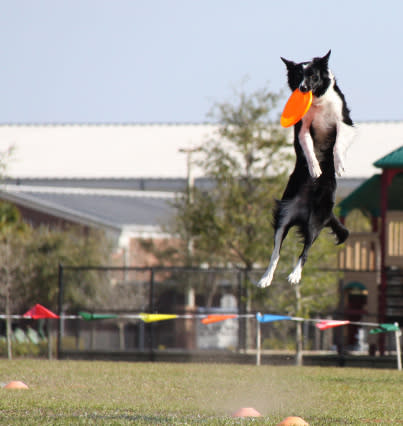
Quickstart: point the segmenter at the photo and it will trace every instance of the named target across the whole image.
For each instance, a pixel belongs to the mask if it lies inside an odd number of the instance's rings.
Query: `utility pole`
[[[179,149],[180,154],[181,153],[185,153],[186,155],[187,173],[187,187],[188,199],[189,203],[193,203],[193,195],[194,181],[192,157],[193,154],[200,151],[200,147],[195,147],[193,148],[183,148]]]
[[[187,174],[187,200],[189,204],[193,203],[194,199],[193,195],[194,185],[194,181],[192,157],[194,153],[200,151],[200,148],[196,147],[192,148],[182,148],[178,151],[186,154]],[[186,298],[186,302],[187,308],[195,308],[195,291],[193,287],[189,284]],[[193,251],[193,241],[190,235],[187,242],[187,256],[188,260],[191,256]]]

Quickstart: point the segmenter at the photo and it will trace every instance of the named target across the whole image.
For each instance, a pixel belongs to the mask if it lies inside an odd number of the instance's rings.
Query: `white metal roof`
[[[14,154],[7,164],[7,175],[17,178],[35,177],[40,178],[130,178],[138,177],[169,178],[186,177],[187,172],[186,154],[179,150],[198,146],[216,133],[217,127],[211,124],[142,124],[108,125],[102,124],[56,125],[0,125],[0,151],[14,145]],[[347,154],[345,178],[368,177],[380,170],[371,165],[375,161],[397,148],[403,145],[403,122],[373,122],[356,124],[357,134],[355,140]],[[195,177],[201,176],[202,172],[194,166],[192,171]]]
[[[71,177],[82,178],[113,177],[117,178],[138,177],[185,177],[187,173],[186,156],[180,149],[191,148],[202,142],[214,132],[215,127],[211,125],[167,125],[0,125],[0,149],[4,150],[10,146],[14,146],[14,152],[10,161],[8,160],[6,174],[12,177],[41,177],[62,178]],[[201,174],[194,168],[193,172],[197,177]]]

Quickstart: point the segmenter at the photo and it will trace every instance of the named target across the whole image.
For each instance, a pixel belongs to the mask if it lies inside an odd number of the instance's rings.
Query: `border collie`
[[[337,238],[336,244],[341,244],[347,239],[349,232],[338,220],[333,213],[336,185],[336,174],[341,175],[344,170],[343,160],[345,151],[354,135],[353,123],[343,94],[337,85],[334,77],[328,66],[330,51],[324,57],[315,58],[309,62],[297,63],[281,58],[287,67],[289,88],[293,91],[298,88],[303,92],[312,91],[313,96],[312,105],[306,114],[294,127],[294,145],[296,156],[296,164],[281,200],[277,200],[274,212],[274,248],[268,268],[258,284],[259,287],[266,287],[271,284],[276,266],[279,260],[282,243],[291,227],[297,226],[303,240],[303,250],[294,269],[287,279],[292,285],[300,282],[303,267],[307,259],[309,249],[324,227],[329,227]]]

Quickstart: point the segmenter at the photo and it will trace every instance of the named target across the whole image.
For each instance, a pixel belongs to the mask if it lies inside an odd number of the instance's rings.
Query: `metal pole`
[[[62,349],[63,319],[62,317],[63,313],[63,302],[64,294],[63,271],[63,267],[60,263],[59,265],[58,272],[58,285],[59,289],[58,300],[58,314],[60,318],[59,318],[58,322],[57,345],[57,359],[60,359],[61,349]]]
[[[150,280],[149,299],[149,312],[154,313],[154,269],[152,268],[150,268]]]
[[[150,298],[149,302],[150,308],[150,312],[152,313],[156,312],[154,310],[154,270],[152,267],[150,270]],[[154,332],[154,323],[150,323],[152,324],[149,324],[150,328],[150,349],[149,347],[150,353],[150,361],[154,361],[154,337],[155,339]]]
[[[48,319],[46,320],[46,324],[48,343],[48,359],[51,360],[52,358],[52,323],[50,319]]]
[[[256,365],[259,366],[261,365],[261,326],[260,321],[256,319],[257,324],[256,343],[257,348],[256,357]],[[261,315],[260,312],[256,315],[260,316]]]
[[[394,323],[394,324],[397,328],[395,332],[396,347],[397,359],[397,367],[400,372],[402,369],[401,349],[400,342],[400,337],[402,334],[402,333],[397,322]]]
[[[245,315],[245,307],[243,283],[244,274],[243,270],[239,269],[237,274],[238,284],[238,315]],[[241,318],[239,321],[238,336],[238,352],[245,350],[245,318]]]

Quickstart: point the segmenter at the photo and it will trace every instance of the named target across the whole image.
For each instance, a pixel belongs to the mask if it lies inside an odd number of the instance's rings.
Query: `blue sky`
[[[331,47],[330,65],[346,97],[355,121],[402,120],[403,76],[403,1],[344,0],[329,2],[323,0],[285,1],[263,0],[78,0],[2,0],[0,4],[0,123],[135,123],[204,122],[214,102],[232,101],[234,90],[252,91],[264,87],[276,92],[283,90],[287,97],[285,68],[279,56],[301,61],[325,54]]]

